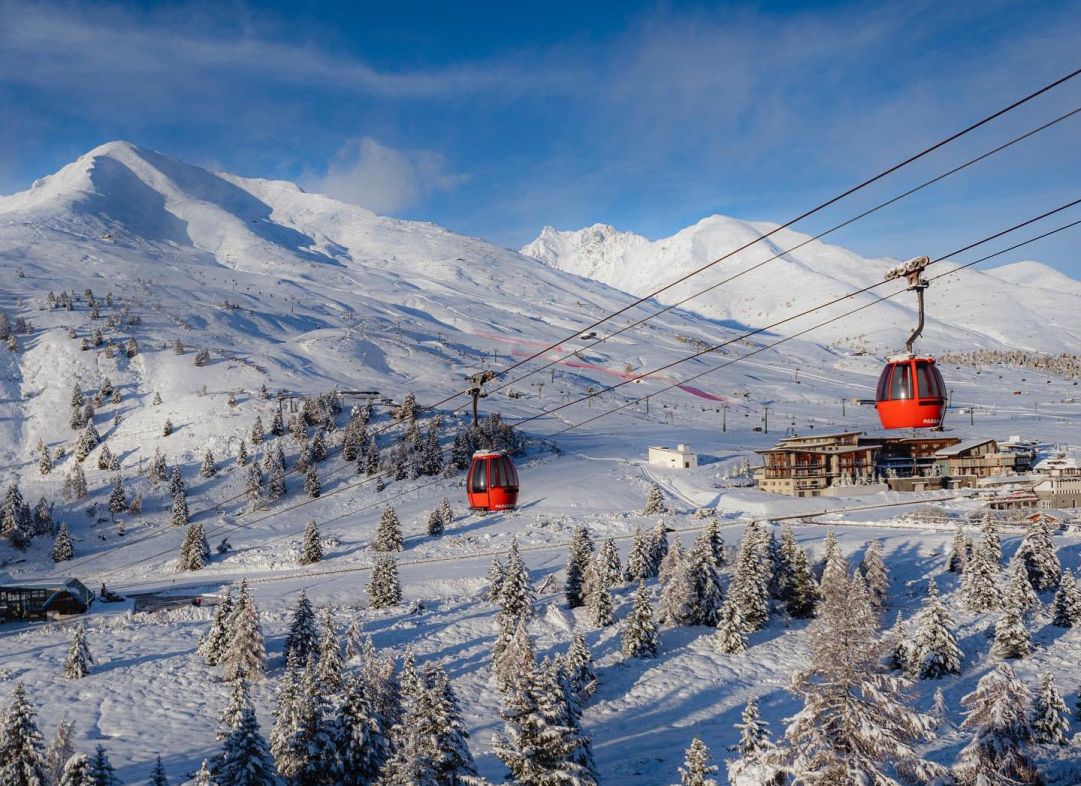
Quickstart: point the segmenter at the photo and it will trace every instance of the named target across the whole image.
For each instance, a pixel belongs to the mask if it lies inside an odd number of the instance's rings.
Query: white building
[[[693,453],[688,445],[680,444],[675,448],[663,447],[649,447],[648,462],[650,466],[656,466],[685,469],[696,468],[698,464],[697,455]]]

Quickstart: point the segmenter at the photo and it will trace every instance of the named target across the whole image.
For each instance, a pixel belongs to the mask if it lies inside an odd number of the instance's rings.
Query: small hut
[[[93,601],[93,593],[78,579],[71,577],[61,577],[50,579],[14,579],[0,574],[0,621],[57,619],[85,613]]]

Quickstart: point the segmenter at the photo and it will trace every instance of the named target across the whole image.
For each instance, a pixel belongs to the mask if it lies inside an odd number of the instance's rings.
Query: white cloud
[[[403,151],[382,144],[370,136],[351,140],[339,150],[329,164],[325,175],[304,177],[303,184],[308,190],[326,194],[341,200],[362,206],[381,214],[392,214],[415,205],[425,197],[433,193],[451,190],[466,180],[467,176],[449,172],[444,158],[439,152],[425,150]]]

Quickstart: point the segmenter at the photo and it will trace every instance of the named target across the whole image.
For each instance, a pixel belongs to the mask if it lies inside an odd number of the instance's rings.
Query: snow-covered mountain
[[[1081,283],[1039,262],[1023,262],[984,271],[971,268],[937,281],[927,292],[928,319],[923,346],[934,350],[979,347],[1004,347],[1056,352],[1076,347],[1081,335]],[[785,229],[659,296],[661,303],[675,303],[779,253],[780,258],[686,303],[685,308],[715,319],[759,327],[878,281],[897,259],[867,259],[839,246],[808,240],[808,235]],[[601,223],[578,231],[559,231],[547,226],[522,252],[561,270],[576,273],[637,295],[646,294],[773,230],[777,225],[712,215],[672,236],[654,241]],[[813,333],[814,341],[869,348],[882,353],[900,346],[914,322],[914,296],[901,295]],[[839,314],[899,288],[891,285],[778,329],[782,333],[794,333],[826,317]],[[935,266],[932,276],[956,266],[945,261]],[[927,251],[913,247],[911,256]]]

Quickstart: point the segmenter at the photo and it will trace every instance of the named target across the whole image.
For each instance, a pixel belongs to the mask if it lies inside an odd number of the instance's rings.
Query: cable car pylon
[[[915,341],[921,336],[925,323],[925,304],[924,293],[930,283],[923,276],[923,272],[932,263],[928,257],[920,256],[893,268],[886,273],[886,281],[904,277],[909,285],[907,290],[916,292],[918,309],[918,323],[906,341],[904,354],[888,358],[879,380],[876,395],[876,407],[883,429],[919,428],[936,428],[940,426],[944,415],[946,399],[946,386],[933,357],[916,355],[914,348]]]

